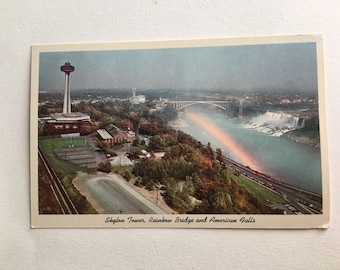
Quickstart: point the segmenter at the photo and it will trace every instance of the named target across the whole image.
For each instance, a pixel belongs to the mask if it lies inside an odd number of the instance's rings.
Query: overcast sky
[[[157,89],[203,89],[212,90],[217,89],[264,90],[306,90],[317,91],[316,43],[291,43],[289,44],[255,45],[191,48],[98,51],[54,52],[40,53],[40,67],[39,90],[64,90],[64,74],[59,69],[65,62],[69,62],[75,67],[75,71],[70,75],[71,90],[82,89]]]

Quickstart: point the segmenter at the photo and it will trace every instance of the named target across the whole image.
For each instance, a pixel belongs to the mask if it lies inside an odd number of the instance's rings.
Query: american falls
[[[255,129],[264,133],[274,136],[280,136],[289,131],[297,129],[303,128],[305,124],[305,120],[294,115],[282,112],[272,112],[268,111],[263,114],[252,118],[246,125],[246,127]]]

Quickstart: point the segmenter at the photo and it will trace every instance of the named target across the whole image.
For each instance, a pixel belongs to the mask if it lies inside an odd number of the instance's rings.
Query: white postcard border
[[[227,228],[250,229],[293,229],[326,228],[330,227],[330,213],[328,153],[327,136],[325,86],[322,38],[318,35],[298,35],[294,36],[255,37],[239,38],[229,38],[197,40],[130,42],[79,44],[32,45],[31,78],[30,136],[30,140],[31,216],[31,228],[38,228],[163,228]],[[40,52],[75,51],[116,50],[120,49],[173,48],[237,45],[266,44],[293,43],[303,43],[306,42],[315,42],[317,47],[318,92],[319,96],[319,110],[321,147],[322,181],[323,213],[318,215],[213,215],[209,214],[195,215],[190,214],[182,215],[163,215],[159,214],[151,215],[128,215],[124,214],[118,215],[105,214],[87,215],[83,214],[77,215],[41,215],[38,211],[38,172],[37,168],[38,158],[38,134],[37,130],[39,67],[39,56]]]

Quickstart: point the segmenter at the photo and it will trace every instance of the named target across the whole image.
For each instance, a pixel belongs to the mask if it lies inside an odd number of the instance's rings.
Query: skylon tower
[[[61,134],[76,134],[80,134],[81,128],[91,122],[90,116],[84,113],[80,112],[71,112],[70,78],[70,74],[76,69],[68,61],[62,66],[60,68],[61,72],[65,72],[65,85],[63,105],[62,112],[53,113],[48,117],[40,120],[40,129],[47,134],[54,134],[52,135]],[[46,124],[46,129],[44,128]]]
[[[76,69],[68,62],[67,62],[62,66],[61,65],[60,70],[65,73],[65,84],[64,97],[63,108],[63,112],[64,114],[68,114],[71,113],[71,107],[70,88],[70,73],[74,71]]]

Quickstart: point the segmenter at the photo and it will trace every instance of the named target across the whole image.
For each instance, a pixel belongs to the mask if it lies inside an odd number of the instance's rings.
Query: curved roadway
[[[86,177],[83,181],[83,183],[94,198],[108,214],[166,214],[166,212],[156,205],[141,195],[133,189],[125,182],[120,179],[117,175],[102,175],[104,176]]]
[[[257,172],[248,167],[242,165],[224,156],[223,155],[223,160],[225,164],[235,169],[239,170],[239,172],[250,179],[262,184],[266,186],[273,191],[280,193],[287,202],[291,205],[299,212],[303,214],[310,214],[315,212],[320,213],[322,212],[322,195],[299,188],[283,182],[278,181],[266,175]],[[313,205],[313,212],[309,209],[308,205]]]

